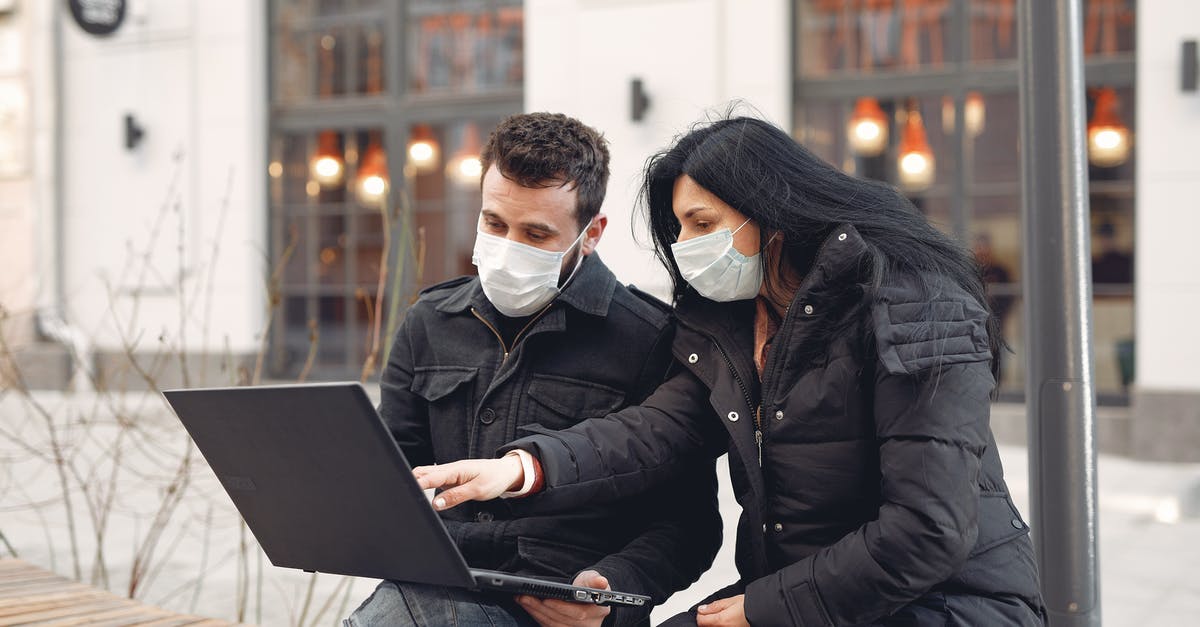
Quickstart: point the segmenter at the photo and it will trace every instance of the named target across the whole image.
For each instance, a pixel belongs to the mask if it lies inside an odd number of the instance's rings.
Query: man
[[[381,415],[413,466],[492,456],[498,447],[525,433],[558,429],[641,402],[665,377],[672,363],[670,312],[663,303],[620,284],[594,251],[608,222],[599,211],[606,191],[609,155],[600,133],[562,114],[534,113],[509,117],[493,131],[483,152],[482,204],[473,259],[479,277],[462,277],[425,290],[397,333],[382,379]],[[696,580],[710,565],[721,540],[714,467],[707,462],[696,469],[710,480],[681,490],[660,490],[611,506],[590,507],[551,516],[538,514],[517,498],[457,507],[443,515],[448,530],[472,567],[572,581],[576,584],[650,595],[656,604]],[[387,581],[346,621],[351,625],[390,624],[600,625],[648,624],[649,608],[610,608],[523,597],[514,600],[491,594]]]

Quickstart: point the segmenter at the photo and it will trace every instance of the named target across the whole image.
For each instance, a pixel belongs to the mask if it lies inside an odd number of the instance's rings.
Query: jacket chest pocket
[[[528,403],[520,424],[536,423],[550,429],[560,429],[569,427],[585,419],[606,415],[621,408],[625,399],[624,393],[617,389],[589,381],[550,375],[534,374],[527,389]]]
[[[439,463],[461,457],[468,440],[469,417],[473,406],[473,383],[478,369],[469,367],[437,366],[435,367],[415,367],[410,390],[427,401],[431,440],[435,450],[435,456]],[[448,446],[453,447],[453,451],[441,449]]]

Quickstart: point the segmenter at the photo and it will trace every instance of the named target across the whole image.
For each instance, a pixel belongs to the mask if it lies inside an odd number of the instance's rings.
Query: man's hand
[[[697,614],[697,625],[702,626],[749,627],[744,610],[744,594],[718,600],[698,607]]]
[[[517,603],[531,615],[542,627],[599,626],[611,611],[611,607],[551,599],[542,599],[523,595],[516,598]],[[608,590],[609,586],[607,579],[594,570],[582,571],[575,579],[572,585]]]
[[[433,505],[436,510],[446,510],[469,500],[485,501],[495,499],[505,492],[520,488],[524,481],[524,472],[520,458],[515,455],[507,455],[497,459],[471,459],[433,466],[421,466],[413,469],[421,489],[448,488],[434,498]]]

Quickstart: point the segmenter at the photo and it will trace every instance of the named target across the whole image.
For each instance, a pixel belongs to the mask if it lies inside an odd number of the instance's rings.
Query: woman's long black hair
[[[783,258],[802,274],[809,269],[822,242],[841,224],[853,225],[867,245],[869,259],[861,284],[848,287],[866,289],[888,285],[896,275],[914,276],[928,287],[931,277],[942,277],[962,287],[990,312],[979,265],[962,244],[930,225],[920,211],[891,185],[849,176],[794,141],[785,131],[763,120],[737,116],[697,125],[647,161],[641,192],[642,203],[646,210],[656,255],[672,274],[676,299],[683,295],[687,286],[670,251],[681,229],[672,207],[673,185],[684,174],[756,223],[764,232],[779,231],[784,235]],[[993,313],[987,322],[995,375],[1004,345],[998,320]]]

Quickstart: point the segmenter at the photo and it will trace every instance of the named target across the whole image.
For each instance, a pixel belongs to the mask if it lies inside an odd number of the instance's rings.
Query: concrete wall
[[[251,351],[263,322],[265,231],[266,28],[264,3],[235,0],[144,0],[130,4],[125,24],[112,36],[101,38],[85,34],[64,10],[63,179],[65,241],[58,258],[65,266],[65,291],[69,316],[102,352],[117,350],[140,331],[140,350],[157,350],[161,341],[196,352]],[[143,142],[132,151],[125,148],[124,117],[131,113],[145,130]]]
[[[1200,348],[1200,325],[1195,324],[1200,305],[1200,249],[1195,240],[1200,231],[1200,159],[1197,155],[1197,141],[1200,137],[1200,93],[1185,93],[1180,90],[1182,40],[1200,38],[1200,3],[1187,0],[1141,0],[1138,4],[1137,122],[1135,144],[1137,159],[1136,335],[1135,454],[1180,458],[1169,452],[1173,441],[1191,442],[1190,458],[1200,460],[1195,444],[1200,442],[1200,362],[1195,357]]]
[[[722,111],[730,99],[743,99],[767,118],[788,128],[791,117],[789,1],[780,0],[526,0],[526,111],[563,111],[602,131],[611,142],[612,176],[604,209],[610,223],[598,251],[620,279],[666,297],[666,276],[649,251],[642,217],[633,211],[640,172],[647,157],[668,144],[672,137],[713,110]],[[640,77],[652,103],[641,122],[632,121],[630,113],[630,80]],[[631,224],[638,225],[638,239],[631,233]]]

